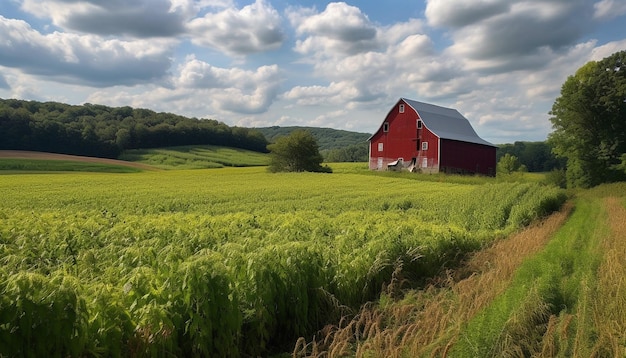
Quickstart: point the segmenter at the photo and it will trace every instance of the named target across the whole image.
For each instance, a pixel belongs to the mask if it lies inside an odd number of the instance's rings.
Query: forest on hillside
[[[326,150],[343,148],[357,144],[363,144],[363,146],[367,148],[367,141],[371,134],[328,128],[311,127],[301,126],[286,126],[284,127],[276,126],[270,127],[259,127],[255,129],[261,132],[266,137],[268,141],[272,142],[277,138],[281,136],[286,136],[296,130],[305,130],[312,134],[314,138],[318,141],[320,151]]]
[[[266,152],[267,140],[258,130],[241,127],[231,127],[217,120],[190,118],[169,113],[160,113],[147,109],[125,107],[110,107],[96,104],[72,105],[54,102],[44,102],[9,99],[0,99],[0,149],[9,150],[28,150],[99,157],[116,158],[126,149],[140,149],[166,147],[184,145],[209,145],[224,146]]]

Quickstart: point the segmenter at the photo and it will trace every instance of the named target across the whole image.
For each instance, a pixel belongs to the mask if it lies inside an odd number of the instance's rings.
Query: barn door
[[[383,159],[382,157],[378,157],[377,160],[377,168],[378,170],[382,169],[383,165]]]

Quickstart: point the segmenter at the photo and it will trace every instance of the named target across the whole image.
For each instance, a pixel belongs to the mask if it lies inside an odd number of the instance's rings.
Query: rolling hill
[[[293,131],[299,129],[309,131],[315,138],[318,142],[319,148],[321,150],[339,149],[355,145],[361,145],[366,146],[367,140],[372,134],[326,128],[297,126],[289,126],[285,127],[273,126],[271,127],[263,127],[253,128],[262,133],[269,142],[272,142],[276,137],[287,135]]]

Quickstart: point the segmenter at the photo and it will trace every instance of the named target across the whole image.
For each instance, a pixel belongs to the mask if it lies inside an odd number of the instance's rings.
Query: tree
[[[626,89],[626,51],[621,51],[599,61],[592,61],[585,64],[566,80],[562,87],[560,96],[556,100],[550,113],[554,131],[550,135],[548,140],[557,156],[567,158],[566,175],[568,187],[590,187],[605,182],[620,180],[626,177],[622,164],[622,157],[626,152]]]
[[[555,169],[565,168],[565,162],[564,158],[556,158],[555,154],[552,151],[552,147],[546,141],[534,142],[528,142],[516,141],[511,144],[503,144],[498,146],[497,156],[496,158],[498,162],[504,155],[509,154],[517,157],[521,165],[525,165],[529,172],[548,172]]]
[[[502,156],[497,164],[497,173],[500,174],[507,174],[505,175],[511,174],[514,172],[523,172],[528,171],[524,165],[521,165],[517,157],[508,153],[507,153],[503,156]]]
[[[341,148],[337,148],[324,151],[324,150],[321,151],[324,157],[326,162],[368,162],[368,147],[366,143],[363,144],[356,144]]]
[[[323,158],[319,151],[319,147],[316,140],[309,131],[297,130],[287,136],[279,137],[274,143],[267,146],[267,148],[270,152],[270,164],[268,170],[272,172],[300,172],[304,171],[315,172],[331,172],[332,170],[327,166],[321,166]]]

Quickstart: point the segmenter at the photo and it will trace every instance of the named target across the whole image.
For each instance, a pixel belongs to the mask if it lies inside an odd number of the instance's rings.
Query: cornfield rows
[[[529,183],[449,184],[352,174],[268,174],[260,168],[110,174],[0,175],[0,356],[252,356],[291,351],[298,337],[310,337],[326,324],[339,322],[340,318],[357,312],[362,304],[379,298],[382,289],[399,277],[409,286],[421,284],[464,256],[561,207],[566,197],[560,190]]]
[[[422,289],[403,291],[398,298],[391,284],[376,304],[365,305],[352,319],[345,319],[320,331],[314,339],[300,338],[293,351],[293,357],[611,357],[626,357],[626,233],[626,183],[616,183],[578,193],[576,198],[548,218],[475,253],[460,267],[444,272]]]

